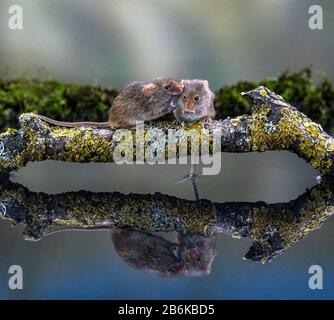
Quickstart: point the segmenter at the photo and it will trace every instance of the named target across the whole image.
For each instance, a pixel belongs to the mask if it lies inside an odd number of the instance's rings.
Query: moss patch
[[[65,83],[52,80],[44,81],[24,79],[16,80],[0,80],[0,130],[10,127],[17,127],[17,117],[22,113],[36,112],[58,120],[69,121],[106,121],[107,112],[113,100],[119,92],[112,88],[104,88],[100,86],[93,86]],[[252,110],[246,98],[241,96],[240,92],[247,91],[262,85],[279,94],[288,102],[295,106],[313,120],[321,124],[326,130],[334,132],[334,109],[332,108],[334,100],[334,87],[326,77],[317,85],[313,83],[311,70],[307,68],[296,72],[284,72],[276,78],[250,82],[241,81],[232,86],[225,86],[218,90],[215,97],[216,119],[222,119],[248,113]],[[174,120],[173,114],[168,114],[164,119],[170,122]]]

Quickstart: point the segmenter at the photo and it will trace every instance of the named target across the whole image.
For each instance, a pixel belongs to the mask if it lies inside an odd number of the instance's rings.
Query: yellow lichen
[[[262,96],[266,96],[267,94],[265,90],[263,89],[262,88],[259,92],[260,95]]]
[[[310,162],[315,169],[319,169],[323,174],[330,171],[332,167],[332,161],[329,157],[328,153],[334,151],[334,143],[324,131],[316,124],[299,112],[287,107],[280,108],[281,118],[275,126],[275,130],[270,131],[266,130],[266,126],[269,122],[268,118],[269,106],[264,106],[254,110],[250,124],[250,129],[252,141],[252,151],[279,150],[292,150],[296,147],[296,143],[299,143],[298,150],[303,157]]]
[[[240,117],[235,117],[237,118],[234,118],[230,120],[231,124],[235,127],[239,125],[241,121]]]
[[[92,133],[93,128],[78,128],[74,129],[57,129],[52,132],[54,138],[66,137],[65,150],[58,155],[60,159],[68,161],[84,162],[87,161],[103,161],[107,162],[112,160],[112,153],[110,152],[110,148],[111,142],[102,136],[98,135]]]
[[[319,129],[318,125],[312,122],[305,122],[304,125],[306,131],[313,137],[317,137],[317,136],[319,133]]]

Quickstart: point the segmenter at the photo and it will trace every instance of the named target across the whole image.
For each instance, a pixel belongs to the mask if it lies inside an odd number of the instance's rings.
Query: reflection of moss
[[[323,223],[334,210],[334,207],[328,203],[332,197],[331,189],[320,186],[312,189],[305,201],[301,203],[301,208],[299,208],[299,214],[297,215],[294,207],[286,207],[285,209],[273,206],[263,206],[263,208],[253,208],[252,212],[251,225],[252,225],[250,234],[255,243],[262,262],[264,263],[271,260],[272,256],[290,247],[301,239],[305,237],[312,231],[321,227]]]

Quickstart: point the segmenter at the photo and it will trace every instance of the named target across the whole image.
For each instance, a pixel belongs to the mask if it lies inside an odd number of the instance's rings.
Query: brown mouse
[[[216,251],[216,241],[215,237],[210,237],[198,234],[185,234],[179,233],[178,238],[180,243],[179,246],[179,257],[181,261],[185,263],[186,269],[186,275],[190,276],[194,276],[207,275],[211,272],[211,266],[217,254]]]
[[[156,119],[176,110],[176,104],[178,97],[183,93],[183,84],[173,79],[156,78],[150,81],[135,81],[124,87],[120,94],[115,98],[109,111],[108,122],[66,122],[54,120],[44,116],[38,115],[39,118],[51,124],[64,127],[75,127],[88,126],[100,128],[107,128],[111,127],[116,128],[122,128],[134,126],[137,121],[148,121]]]
[[[183,85],[178,81],[171,79],[165,79],[157,78],[150,82],[134,82],[124,88],[119,96],[116,97],[109,112],[109,121],[112,127],[123,127],[134,126],[137,121],[148,121],[156,119],[174,111],[177,107],[176,104],[179,97],[183,91]]]
[[[209,89],[209,84],[207,80],[200,80],[197,79],[193,80],[182,80],[181,83],[184,87],[183,95],[178,99],[177,108],[174,112],[175,117],[178,121],[183,122],[199,121],[205,119],[212,119],[215,117],[214,100],[215,94]]]
[[[208,80],[203,80],[196,79],[192,80],[182,80],[181,83],[184,87],[182,96],[178,98],[177,109],[173,112],[178,122],[187,122],[198,121],[206,119],[212,119],[215,117],[214,100],[215,94],[210,90]],[[196,164],[191,163],[191,166],[189,175],[183,181],[190,179],[193,179],[196,175]],[[196,186],[195,195],[198,202],[197,193],[197,187]]]
[[[116,252],[118,253],[129,266],[139,270],[157,273],[161,276],[174,277],[183,275],[185,272],[185,264],[178,258],[177,253],[178,245],[166,240],[163,238],[153,234],[131,228],[112,228],[112,238]]]

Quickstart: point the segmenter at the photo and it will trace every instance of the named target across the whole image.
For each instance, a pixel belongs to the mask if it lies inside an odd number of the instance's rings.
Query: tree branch
[[[31,113],[20,115],[20,130],[10,129],[0,135],[0,173],[7,173],[23,166],[29,161],[40,161],[49,159],[76,162],[112,162],[118,159],[139,160],[140,156],[140,148],[144,148],[145,152],[142,160],[163,160],[169,156],[180,157],[191,153],[191,139],[200,137],[200,142],[209,141],[209,148],[206,152],[245,152],[275,150],[287,150],[295,153],[304,159],[323,174],[333,175],[334,139],[325,132],[320,125],[313,122],[302,113],[286,102],[279,96],[264,87],[259,87],[244,94],[253,106],[252,114],[217,121],[192,123],[182,126],[175,123],[166,122],[150,123],[141,137],[136,134],[135,130],[126,130],[98,129],[86,127],[74,128],[66,128],[52,127]],[[166,141],[167,135],[171,144]],[[212,143],[218,140],[218,144]]]

